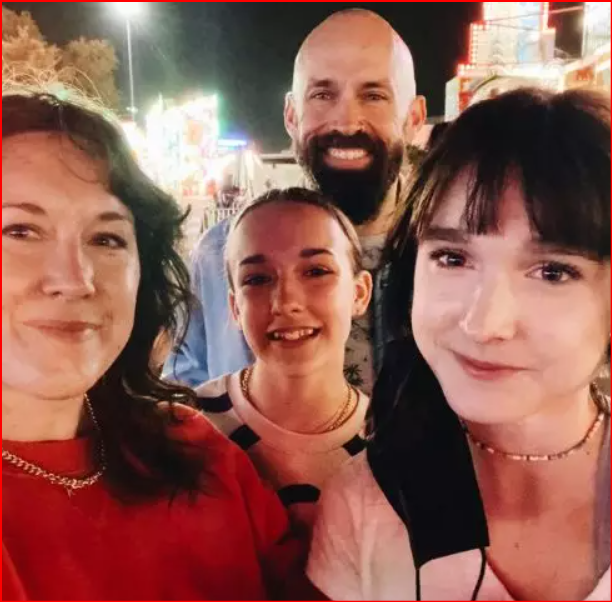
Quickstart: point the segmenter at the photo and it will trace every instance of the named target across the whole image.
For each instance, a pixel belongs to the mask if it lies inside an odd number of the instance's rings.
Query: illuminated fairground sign
[[[217,144],[219,137],[218,99],[216,95],[195,97],[179,104],[160,98],[146,116],[146,138],[150,164],[157,182],[165,188],[180,195],[187,192],[194,194],[204,193],[209,177],[210,166],[217,155]]]
[[[562,76],[561,67],[549,64],[554,56],[555,30],[548,25],[549,2],[484,2],[482,6],[482,20],[470,25],[468,62],[458,65],[457,77],[447,83],[446,94],[445,119],[452,119],[473,102],[494,96],[513,87],[529,84],[557,89]]]
[[[555,30],[548,25],[549,13],[549,2],[484,2],[482,20],[471,24],[468,55],[468,62],[459,64],[456,77],[449,81],[446,86],[445,119],[450,120],[472,104],[522,86],[536,86],[556,90],[586,86],[610,89],[610,2],[588,2],[584,4],[583,58],[569,62],[556,59],[554,55],[555,39]]]

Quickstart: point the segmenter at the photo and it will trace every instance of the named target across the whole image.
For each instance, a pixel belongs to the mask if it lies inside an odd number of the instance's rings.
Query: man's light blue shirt
[[[230,311],[228,297],[229,292],[224,263],[224,252],[230,224],[230,220],[224,220],[211,228],[200,238],[192,254],[191,261],[192,290],[198,300],[197,304],[192,310],[188,328],[185,338],[181,345],[175,348],[164,366],[164,377],[193,387],[223,375],[237,371],[253,363],[253,357],[241,332],[234,323]]]

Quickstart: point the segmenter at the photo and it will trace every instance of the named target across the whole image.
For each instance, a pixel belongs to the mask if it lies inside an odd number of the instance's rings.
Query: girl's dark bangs
[[[515,182],[521,189],[527,214],[535,236],[544,242],[601,260],[610,260],[610,155],[602,151],[601,145],[585,136],[580,140],[579,133],[564,130],[560,122],[553,127],[545,114],[522,115],[523,123],[486,117],[485,106],[478,116],[480,122],[458,124],[450,129],[444,143],[426,159],[416,185],[419,193],[414,205],[412,230],[418,238],[427,232],[453,185],[463,176],[467,176],[466,206],[463,217],[465,226],[472,235],[498,231],[500,202],[510,183]]]

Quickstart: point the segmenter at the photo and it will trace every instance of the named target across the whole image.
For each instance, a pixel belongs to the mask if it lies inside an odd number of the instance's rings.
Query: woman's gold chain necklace
[[[36,464],[29,462],[6,450],[2,449],[2,459],[25,472],[33,476],[40,477],[56,485],[64,487],[69,496],[82,489],[95,484],[103,475],[106,470],[105,448],[101,437],[99,443],[99,458],[100,468],[93,474],[85,478],[63,476],[46,470]],[[85,396],[85,404],[90,414],[93,423],[99,434],[100,429],[88,396]]]
[[[354,393],[358,401],[358,395],[350,384],[347,383],[348,392],[345,401],[331,418],[321,427],[311,434],[319,434],[331,432],[344,424],[352,414],[353,405],[353,399]],[[246,400],[252,405],[254,405],[250,394],[250,383],[253,371],[252,366],[243,370],[240,376],[240,383],[241,391]]]

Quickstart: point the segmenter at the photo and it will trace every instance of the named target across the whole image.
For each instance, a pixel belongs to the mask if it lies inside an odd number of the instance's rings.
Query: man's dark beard
[[[355,225],[362,225],[375,219],[380,213],[383,202],[390,188],[398,178],[404,157],[404,148],[400,141],[388,149],[382,140],[373,138],[363,132],[348,136],[336,133],[312,137],[305,147],[296,147],[298,162],[313,183],[324,194],[332,199],[337,207],[342,210]],[[329,148],[350,149],[364,149],[372,158],[370,165],[364,169],[356,170],[331,168],[325,161],[325,155]]]

